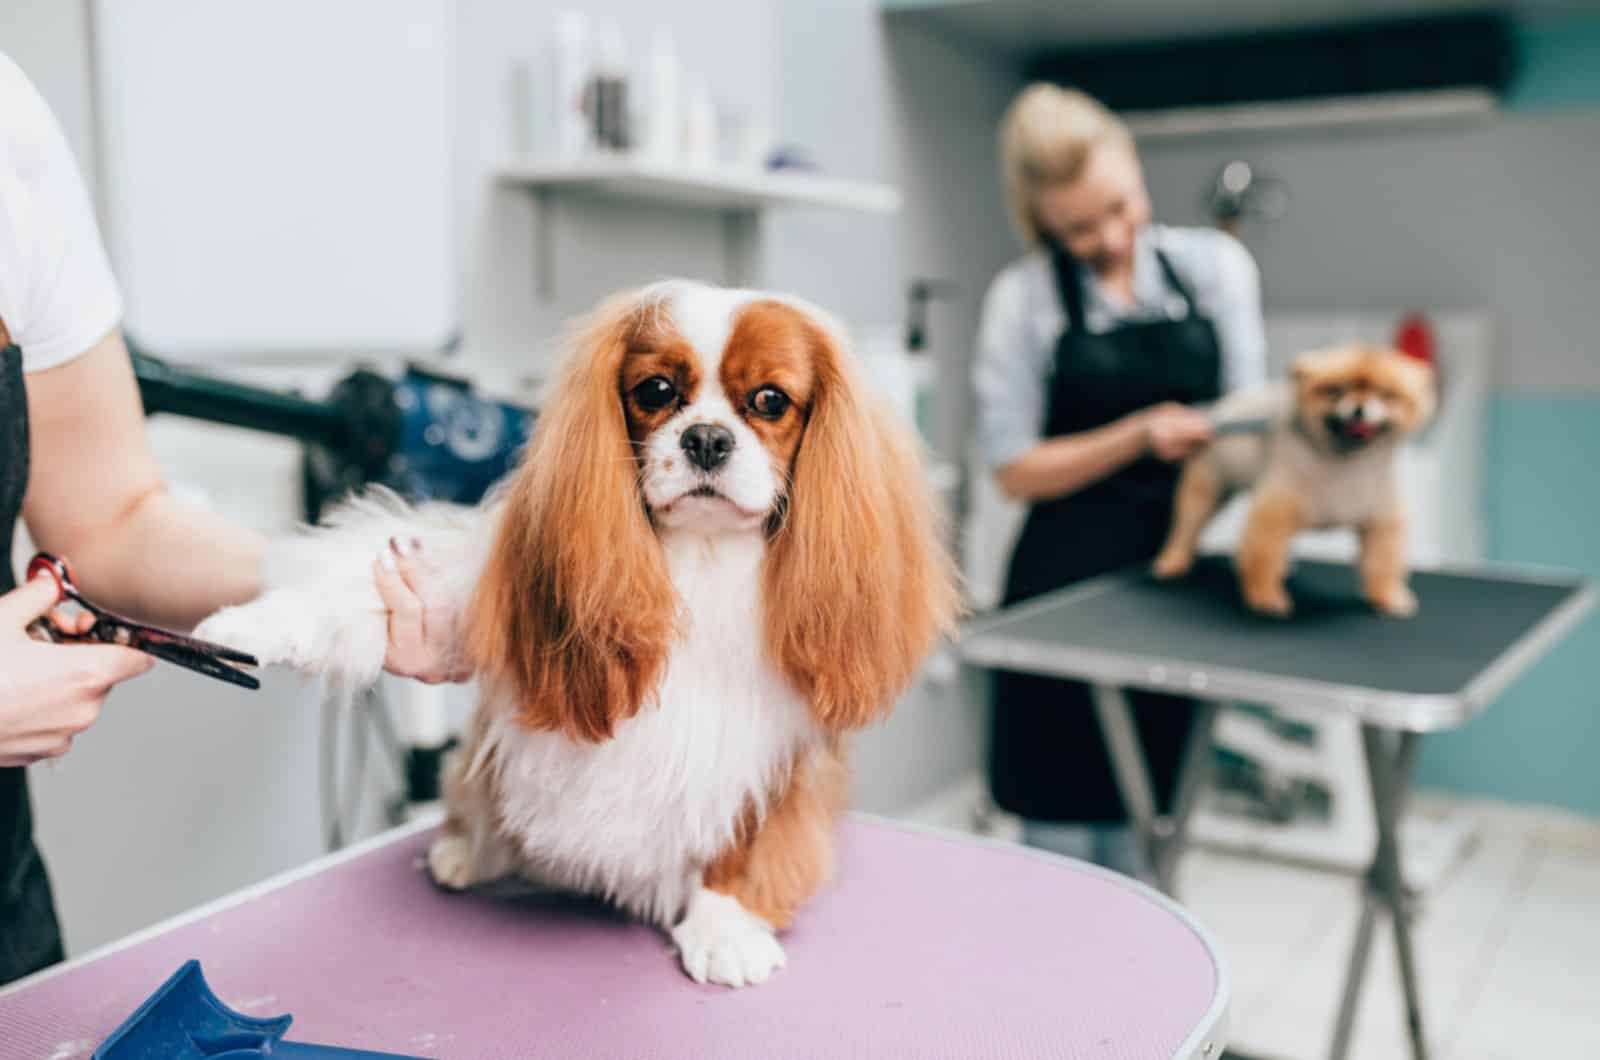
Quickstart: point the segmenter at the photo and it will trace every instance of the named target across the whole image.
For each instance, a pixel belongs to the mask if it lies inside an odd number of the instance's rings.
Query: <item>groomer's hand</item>
[[[461,616],[459,604],[444,592],[438,569],[424,554],[420,539],[391,539],[389,548],[374,564],[374,579],[388,612],[388,642],[384,669],[395,675],[414,678],[428,684],[467,681],[473,674],[461,656],[459,624]]]
[[[27,765],[42,759],[58,757],[70,749],[73,738],[96,722],[107,693],[115,684],[148,671],[155,659],[127,647],[97,644],[53,644],[33,640],[25,630],[32,621],[49,613],[57,601],[57,587],[51,578],[43,574],[26,585],[0,596],[0,767]]]
[[[1148,408],[1139,413],[1143,420],[1146,448],[1150,453],[1165,462],[1176,462],[1186,458],[1212,438],[1213,430],[1211,418],[1205,413],[1175,402],[1165,402]]]

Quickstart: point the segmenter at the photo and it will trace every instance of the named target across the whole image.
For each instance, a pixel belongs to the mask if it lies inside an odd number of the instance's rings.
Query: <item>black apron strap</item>
[[[1051,243],[1049,247],[1053,276],[1067,326],[1074,329],[1082,329],[1084,320],[1083,283],[1076,261],[1058,244]],[[1154,253],[1165,281],[1183,301],[1187,312],[1192,314],[1198,310],[1193,295],[1165,252],[1155,247]]]
[[[18,767],[0,768],[0,985],[62,960],[63,952],[46,868],[34,844],[26,771]],[[0,321],[0,594],[15,587],[10,561],[11,539],[29,474],[27,408],[20,349],[13,344]]]
[[[1155,255],[1166,281],[1185,303],[1187,311],[1192,314],[1197,311],[1195,301],[1188,287],[1182,279],[1166,254],[1161,249],[1155,248]]]
[[[1059,244],[1050,243],[1049,250],[1053,276],[1059,300],[1062,307],[1067,328],[1080,331],[1084,326],[1083,283],[1075,260]]]

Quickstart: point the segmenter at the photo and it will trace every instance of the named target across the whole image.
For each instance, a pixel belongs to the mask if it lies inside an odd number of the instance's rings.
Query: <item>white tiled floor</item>
[[[1426,1025],[1435,1060],[1600,1058],[1600,824],[1551,811],[1476,805],[1482,827],[1475,849],[1434,889],[1415,928]],[[1232,1047],[1256,1056],[1301,1060],[1326,1056],[1359,908],[1355,879],[1198,850],[1186,856],[1180,881],[1181,898],[1218,938],[1232,967]],[[1409,1057],[1391,935],[1380,925],[1350,1055],[1355,1060]]]

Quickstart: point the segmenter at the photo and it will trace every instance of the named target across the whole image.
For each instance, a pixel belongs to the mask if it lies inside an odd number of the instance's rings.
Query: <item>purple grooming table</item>
[[[1221,1052],[1227,985],[1217,947],[1177,905],[1141,884],[1077,862],[1020,848],[854,817],[843,828],[836,881],[806,908],[784,940],[789,964],[764,985],[737,991],[695,984],[682,973],[662,933],[576,899],[442,894],[426,878],[421,862],[432,827],[389,834],[0,991],[0,1058],[59,1060],[85,1056],[184,960],[197,956],[219,997],[251,1015],[294,1014],[293,1040],[470,1060],[560,1058],[1009,1057],[1207,1060]]]

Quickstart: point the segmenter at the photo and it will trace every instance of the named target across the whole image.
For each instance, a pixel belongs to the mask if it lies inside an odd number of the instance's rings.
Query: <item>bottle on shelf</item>
[[[594,141],[602,150],[621,151],[629,149],[632,144],[630,124],[626,49],[620,28],[615,22],[606,22],[598,34],[594,75],[590,82],[589,101]]]
[[[652,162],[672,164],[681,160],[684,144],[681,67],[671,37],[659,32],[652,42],[645,66],[645,85],[635,98],[641,112],[642,136],[640,142],[641,153]]]

